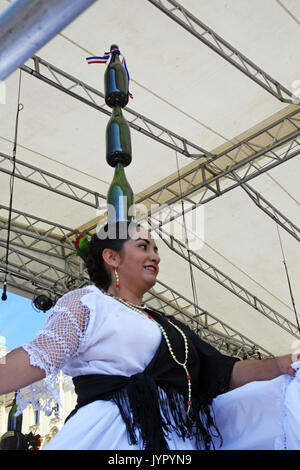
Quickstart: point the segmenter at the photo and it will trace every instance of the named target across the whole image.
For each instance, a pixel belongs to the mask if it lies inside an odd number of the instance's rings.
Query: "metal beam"
[[[197,253],[187,248],[185,244],[175,238],[160,227],[155,226],[152,222],[148,220],[150,228],[155,231],[169,248],[198,269],[221,285],[262,314],[278,326],[286,331],[296,338],[300,338],[300,333],[297,325],[296,325],[256,296],[228,276],[203,258]]]
[[[183,170],[172,178],[168,178],[166,182],[162,181],[153,191],[137,199],[138,204],[145,206],[146,210],[141,216],[155,218],[162,225],[182,216],[182,207],[177,208],[173,207],[182,201],[186,204],[184,208],[186,213],[216,198],[283,163],[299,155],[300,151],[300,112],[299,108],[291,113],[217,155],[212,159],[191,167],[187,170]],[[260,141],[267,138],[268,145],[261,145]],[[196,194],[200,194],[200,198],[195,200]],[[150,208],[156,205],[156,210]],[[261,166],[257,165],[259,160]]]
[[[248,188],[248,192],[255,196],[255,203],[278,224],[299,241],[299,228],[261,195],[250,187],[246,182],[299,155],[300,151],[300,110],[299,108],[268,125],[264,128],[223,151],[207,162],[193,165],[188,169],[183,169],[177,174],[158,183],[153,190],[143,191],[143,195],[136,195],[136,205],[140,212],[138,219],[140,221],[147,220],[150,216],[157,225],[162,226],[182,216],[183,212],[181,202],[184,202],[184,212],[186,213],[238,187]],[[92,224],[88,227],[93,231],[97,224]],[[262,145],[260,141],[267,141],[267,145]]]
[[[24,242],[19,250],[13,238],[10,246],[8,262],[8,287],[23,291],[27,295],[33,295],[37,287],[48,291],[57,297],[70,290],[87,285],[90,281],[82,263],[73,250],[73,256],[66,257],[63,249],[60,255],[57,251],[52,257],[48,255],[51,251],[54,237],[55,242],[59,241],[59,237],[51,235],[57,225],[53,225],[53,230],[48,230],[38,238],[39,230],[26,230]],[[157,307],[157,300],[162,310],[166,313],[179,316],[184,321],[197,333],[220,350],[235,355],[243,354],[243,356],[258,353],[264,357],[270,356],[270,353],[211,314],[161,282],[157,281],[155,288],[145,295],[145,300],[149,306]],[[61,236],[61,246],[70,252],[70,241]],[[3,256],[0,260],[0,272],[6,272],[6,267]],[[36,248],[37,239],[44,244],[44,253]],[[14,231],[22,230],[21,224],[14,221]],[[40,220],[26,214],[26,219],[34,220],[37,225]],[[6,249],[6,244],[0,240],[0,249]],[[18,221],[22,212],[18,211]],[[196,310],[196,314],[192,314],[193,310]]]
[[[12,215],[11,232],[16,235],[9,240],[12,242],[18,242],[22,246],[32,250],[38,245],[48,244],[47,250],[44,254],[56,256],[60,257],[62,252],[64,257],[68,258],[70,253],[74,253],[74,246],[72,242],[78,235],[83,233],[57,223],[41,218],[29,214],[12,208]],[[7,223],[9,212],[9,207],[0,204],[0,231],[7,231]],[[89,231],[85,231],[84,235],[93,235]],[[30,238],[30,244],[28,245],[25,240],[26,238]]]
[[[36,278],[34,274],[30,274],[28,273],[24,274],[19,272],[18,268],[9,265],[9,270],[7,274],[7,282],[8,290],[31,299],[35,294],[36,290],[39,289],[49,293],[57,298],[64,294],[64,291],[60,291],[59,287],[54,289],[53,283],[47,281],[41,277]],[[2,267],[0,265],[0,282],[2,283],[4,279],[4,274],[7,271]]]
[[[237,356],[242,358],[251,357],[258,354],[262,357],[269,357],[273,355],[265,349],[227,325],[199,307],[197,307],[199,314],[195,316],[188,312],[188,308],[193,308],[193,304],[176,292],[162,283],[158,281],[156,289],[151,289],[145,296],[145,301],[149,307],[157,308],[157,301],[161,311],[169,315],[174,315],[189,326],[198,335],[221,351],[227,354]],[[30,260],[34,262],[37,260],[30,254],[25,256],[26,261],[26,266],[22,265],[19,266],[14,263],[10,263],[7,278],[8,288],[25,292],[30,297],[35,295],[37,288],[46,292],[57,299],[65,293],[70,290],[88,285],[90,282],[89,278],[84,274],[80,277],[75,276],[70,280],[67,275],[62,277],[55,282],[46,275],[47,271],[41,273],[28,269],[27,265]],[[5,271],[2,266],[3,264],[0,260],[0,273]],[[48,263],[42,263],[49,266],[52,271],[53,267]],[[166,293],[171,296],[171,300],[166,296]]]
[[[299,99],[284,86],[274,79],[226,41],[192,14],[175,0],[147,0],[174,21],[232,65],[242,72],[252,80],[282,102],[287,103],[299,104]]]
[[[94,191],[88,189],[70,181],[22,161],[18,159],[15,159],[15,163],[16,167],[14,177],[35,185],[47,190],[54,192],[54,193],[84,204],[94,208],[100,208],[100,201],[106,201],[106,196]],[[11,176],[12,174],[13,158],[6,154],[0,152],[0,171]]]
[[[93,4],[97,0],[16,0],[5,9],[0,16],[0,80],[4,80],[8,76],[70,23],[83,12]]]
[[[215,198],[239,186],[246,188],[247,181],[300,154],[300,129],[290,135],[282,137],[277,126],[284,128],[287,121],[295,126],[299,126],[298,121],[300,114],[299,109],[281,120],[274,123],[272,128],[278,129],[271,145],[235,163],[236,156],[243,153],[242,149],[255,146],[251,141],[258,138],[258,133],[217,156],[211,162],[199,164],[196,168],[182,173],[146,196],[137,197],[136,204],[144,206],[150,210],[141,216],[142,219],[151,216],[159,224],[164,225],[182,216],[182,208],[173,207],[183,200],[186,204],[184,209],[186,213]],[[103,195],[22,161],[16,159],[16,168],[15,177],[94,208],[100,208],[100,200],[105,202],[107,198]],[[252,198],[256,204],[299,241],[299,229],[264,198],[248,186],[248,195],[251,191],[256,197]],[[12,157],[0,152],[0,171],[11,176],[13,161]],[[266,160],[263,167],[257,168],[256,161],[263,156]],[[216,172],[215,168],[220,158],[220,165],[227,164],[226,169]],[[199,201],[192,200],[194,193],[201,192],[201,197]],[[270,127],[266,130],[262,130],[260,135],[271,132]],[[237,171],[243,171],[244,175],[240,176]],[[179,191],[183,185],[184,191]]]
[[[197,334],[205,340],[227,353],[231,352],[234,355],[239,355],[240,352],[250,355],[255,351],[260,353],[261,357],[270,357],[272,354],[245,336],[241,334],[216,317],[192,302],[162,282],[158,280],[155,285],[144,297],[145,303],[151,307],[156,308],[168,315],[174,316],[184,322]],[[192,314],[193,309],[197,309],[197,314]]]
[[[253,178],[273,168],[279,164],[299,154],[300,146],[298,139],[300,132],[299,120],[300,112],[297,108],[291,113],[219,154],[215,155],[177,135],[130,109],[125,109],[134,116],[133,120],[128,122],[131,126],[177,151],[187,156],[194,156],[188,152],[188,146],[201,153],[198,157],[199,165],[191,170],[181,172],[180,176],[172,179],[145,196],[137,197],[136,203],[147,207],[152,206],[146,215],[154,218],[156,213],[168,212],[163,217],[162,226],[182,216],[182,210],[173,207],[184,199],[186,213],[240,185],[241,186]],[[35,71],[23,65],[22,69],[45,81],[51,85],[92,106],[109,116],[111,112],[105,109],[104,95],[98,91],[40,58],[35,55],[34,59]],[[294,236],[294,224],[286,218],[285,223],[281,224],[281,219],[285,217],[277,211],[273,206],[273,218]],[[256,161],[262,158],[268,161],[262,168],[257,168]],[[267,137],[269,145],[264,147],[259,143],[259,139]],[[199,202],[193,200],[193,194],[201,191],[201,198]],[[47,78],[39,72],[41,68],[51,74],[51,79]],[[85,95],[84,97],[71,91],[77,87]],[[171,146],[161,137],[164,133],[172,142]],[[136,121],[142,121],[146,134],[140,126],[136,128]],[[279,153],[284,145],[288,146],[286,152],[281,155]],[[157,128],[160,133],[158,137],[153,134],[153,128]],[[97,104],[94,98],[101,98],[101,103]],[[244,171],[244,176],[238,175],[237,171]],[[63,84],[62,79],[68,80],[68,84]],[[185,188],[181,194],[181,186]],[[270,212],[265,210],[267,214],[272,216]],[[290,232],[287,227],[293,227]],[[105,198],[101,194],[97,197]],[[162,206],[153,210],[153,207]],[[85,189],[87,195],[89,190]],[[271,203],[267,204],[271,208]],[[287,131],[295,130],[289,133]]]
[[[18,269],[20,274],[21,273],[35,276],[37,280],[39,276],[43,275],[43,278],[55,285],[61,284],[62,282],[66,290],[68,288],[64,284],[66,277],[70,277],[70,273],[63,267],[58,264],[64,264],[64,260],[61,259],[62,263],[53,264],[54,262],[53,257],[51,263],[40,257],[37,257],[30,253],[30,250],[23,247],[22,251],[15,248],[9,248],[8,253],[9,264],[8,269],[11,267]],[[5,266],[5,256],[0,256],[0,265],[3,269]],[[0,241],[0,248],[6,249],[6,243]],[[36,270],[37,265],[41,269],[40,271]]]
[[[73,235],[69,228],[55,224],[51,227],[51,222],[14,210],[12,227],[13,233],[21,237],[20,250],[17,245],[15,237],[11,237],[8,271],[8,286],[33,295],[37,288],[43,289],[57,296],[61,296],[69,290],[84,286],[91,283],[81,260],[76,256],[71,240],[66,237],[66,233]],[[272,354],[221,321],[174,290],[158,280],[154,289],[145,295],[145,300],[149,306],[157,307],[156,302],[160,301],[160,306],[165,313],[179,316],[184,321],[195,331],[203,337],[221,347],[221,343],[232,351],[241,350],[245,354],[259,349],[261,354],[267,356]],[[7,231],[4,220],[0,220],[0,227]],[[4,263],[0,261],[0,272],[5,272]],[[9,210],[4,206],[0,206],[0,214]],[[6,244],[0,239],[0,248],[6,248]],[[62,236],[52,235],[59,228]],[[37,248],[39,241],[43,244],[44,250]],[[24,220],[28,221],[29,225],[27,229],[23,225]],[[70,257],[65,255],[72,250]],[[56,251],[52,252],[54,244]],[[194,309],[197,314],[192,314]],[[37,257],[37,253],[42,256]]]
[[[16,209],[12,207],[12,218],[13,222],[21,228],[22,227],[31,231],[36,234],[40,237],[53,237],[53,239],[63,239],[67,241],[72,237],[78,235],[78,231],[66,226],[54,222],[47,219],[41,218]],[[0,219],[6,221],[8,218],[8,214],[11,209],[7,206],[0,204]],[[71,241],[70,244],[71,247]]]
[[[32,57],[34,69],[24,64],[20,68],[24,71],[53,87],[84,103],[108,116],[111,116],[111,110],[107,109],[104,98],[104,94],[80,80],[61,70],[37,56]],[[126,106],[123,111],[123,113],[131,128],[160,143],[190,158],[212,158],[212,154],[195,144],[135,111]]]
[[[65,238],[60,240],[50,235],[57,226],[53,226],[53,230],[49,230],[39,235],[39,230],[25,230],[14,222],[12,232],[25,237],[22,241],[22,245],[17,246],[14,237],[10,246],[8,271],[16,273],[24,277],[28,277],[37,284],[42,280],[43,285],[51,289],[51,285],[62,295],[66,290],[77,287],[78,282],[85,283],[87,279],[82,271],[82,265],[76,257],[72,261],[71,241]],[[248,291],[227,276],[194,252],[189,251],[190,259],[192,264],[219,283],[284,329],[298,338],[298,330],[295,325]],[[162,229],[160,226],[158,233],[166,245],[186,260],[188,259],[186,246],[166,232],[162,235]],[[218,329],[222,323],[214,317],[207,317],[203,309],[200,315],[202,322],[205,317],[205,326],[210,327],[218,322]],[[36,225],[39,219],[26,214],[26,220],[33,220]],[[61,254],[57,251],[53,254],[53,242],[55,247],[63,248]],[[43,251],[36,248],[38,242],[44,243]],[[0,264],[4,272],[5,268],[4,258],[1,259]],[[200,308],[189,302],[188,309],[194,308]],[[6,248],[5,242],[0,240],[0,247]],[[21,217],[22,213],[18,211],[17,218]],[[53,256],[50,263],[48,253]],[[64,227],[70,234],[72,233],[69,228]],[[2,225],[6,231],[5,223],[1,221]],[[173,295],[172,305],[176,300]],[[44,257],[36,257],[37,253]],[[181,295],[181,300],[187,301]],[[228,326],[225,332],[228,336]],[[58,259],[54,265],[54,258]],[[36,269],[38,265],[42,270]],[[153,224],[149,224],[153,230]],[[70,255],[65,256],[69,251]],[[171,293],[172,289],[168,288]]]
[[[298,227],[292,222],[273,205],[257,191],[252,188],[249,184],[243,183],[242,182],[241,186],[248,195],[253,202],[264,212],[291,235],[298,241],[300,241],[300,228]],[[234,176],[238,181],[239,177],[235,174]]]

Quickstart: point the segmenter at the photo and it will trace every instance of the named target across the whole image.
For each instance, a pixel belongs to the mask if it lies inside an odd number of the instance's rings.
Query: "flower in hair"
[[[90,239],[81,235],[79,235],[76,239],[76,240],[71,242],[75,245],[76,253],[79,256],[84,260],[88,252],[90,241]]]

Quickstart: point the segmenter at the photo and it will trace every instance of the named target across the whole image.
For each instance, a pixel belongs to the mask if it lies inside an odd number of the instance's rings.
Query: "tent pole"
[[[16,0],[4,10],[0,16],[0,80],[4,80],[14,71],[84,11],[93,4],[96,0]]]

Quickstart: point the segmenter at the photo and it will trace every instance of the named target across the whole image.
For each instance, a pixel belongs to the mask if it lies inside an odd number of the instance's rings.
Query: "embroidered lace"
[[[22,347],[29,355],[31,365],[37,366],[45,371],[46,378],[20,390],[17,396],[18,413],[21,413],[26,407],[28,403],[32,403],[34,409],[38,409],[50,414],[55,403],[60,403],[59,394],[56,385],[58,371],[72,358],[77,354],[79,347],[83,345],[85,337],[85,333],[89,322],[89,308],[82,302],[82,298],[91,291],[87,288],[82,288],[68,293],[59,299],[45,323],[43,329],[38,332],[31,342],[22,345]]]

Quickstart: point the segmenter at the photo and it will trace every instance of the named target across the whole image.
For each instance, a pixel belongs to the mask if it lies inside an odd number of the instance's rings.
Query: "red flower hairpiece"
[[[88,252],[90,241],[91,240],[82,235],[78,235],[75,241],[73,241],[71,242],[75,245],[76,253],[79,256],[84,260]]]

